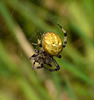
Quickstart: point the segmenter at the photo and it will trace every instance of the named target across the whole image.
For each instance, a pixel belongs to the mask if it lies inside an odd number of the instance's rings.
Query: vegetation
[[[94,0],[0,0],[0,100],[94,100]],[[32,43],[36,43],[37,42],[37,38],[36,34],[38,33],[42,39],[41,35],[47,32],[53,32],[57,33],[63,40],[63,34],[61,30],[56,24],[60,24],[67,31],[68,35],[68,43],[66,48],[61,53],[62,57],[61,59],[57,58],[55,58],[61,68],[59,71],[55,72],[49,72],[45,69],[35,70],[32,69],[32,63],[29,59],[29,58],[33,53],[34,55],[34,49],[38,47],[32,45]]]

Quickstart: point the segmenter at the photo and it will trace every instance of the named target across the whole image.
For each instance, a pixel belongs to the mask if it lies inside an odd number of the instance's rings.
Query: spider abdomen
[[[62,50],[63,44],[61,38],[56,34],[52,32],[47,32],[44,36],[42,42],[43,47],[46,53],[47,53],[54,56],[59,54]]]

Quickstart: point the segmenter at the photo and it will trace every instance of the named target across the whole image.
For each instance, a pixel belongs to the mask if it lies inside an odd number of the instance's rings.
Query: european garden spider
[[[47,70],[52,72],[53,71],[57,71],[61,68],[60,67],[57,63],[53,57],[54,56],[59,57],[57,58],[61,58],[61,55],[59,55],[63,48],[65,48],[67,43],[67,34],[65,30],[58,24],[57,24],[62,30],[64,33],[64,43],[62,43],[62,41],[60,37],[56,34],[52,32],[48,32],[45,34],[44,35],[42,41],[42,45],[41,42],[39,39],[38,35],[37,34],[38,42],[37,44],[32,43],[35,45],[38,45],[40,48],[40,50],[37,49],[35,50],[36,54],[33,54],[30,58],[30,60],[34,60],[33,67],[31,68],[36,69],[44,68],[47,69]],[[55,69],[48,69],[48,68],[44,66],[44,64],[49,65],[51,67],[52,67],[51,63],[53,62],[56,67]],[[40,66],[34,67],[34,65],[36,62],[40,64],[38,65]]]

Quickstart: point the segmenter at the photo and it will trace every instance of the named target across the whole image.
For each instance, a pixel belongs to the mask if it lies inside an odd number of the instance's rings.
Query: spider
[[[36,49],[35,50],[36,53],[31,56],[30,59],[30,60],[34,60],[33,67],[31,68],[36,69],[45,68],[47,70],[53,72],[53,71],[57,71],[61,68],[60,67],[56,61],[53,57],[54,56],[59,57],[57,58],[61,58],[60,52],[64,49],[62,48],[65,48],[67,43],[67,34],[65,30],[58,24],[57,24],[61,29],[63,31],[64,35],[64,43],[62,43],[62,41],[60,37],[56,34],[52,32],[48,32],[44,34],[42,40],[42,45],[41,42],[39,39],[38,35],[37,34],[38,43],[37,44],[33,43],[31,44],[36,45],[38,45],[40,48],[40,50]],[[56,67],[55,69],[48,69],[48,68],[44,66],[44,64],[49,65],[51,67],[52,67],[51,63],[53,62]],[[36,62],[39,63],[39,66],[35,67],[34,66]]]

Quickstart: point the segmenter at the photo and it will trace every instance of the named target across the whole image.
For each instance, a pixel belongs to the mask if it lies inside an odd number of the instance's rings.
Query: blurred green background
[[[0,100],[94,100],[94,0],[0,0]],[[61,59],[57,58],[55,58],[61,68],[59,71],[51,73],[44,69],[37,70],[33,70],[32,67],[32,63],[29,59],[29,58],[34,52],[34,48],[38,48],[36,46],[32,46],[32,42],[35,43],[37,42],[37,38],[36,34],[38,33],[41,39],[42,34],[46,33],[47,32],[53,32],[57,33],[63,40],[63,34],[61,30],[57,25],[58,24],[59,24],[67,31],[68,35],[68,43],[65,49],[61,52],[62,57]]]

